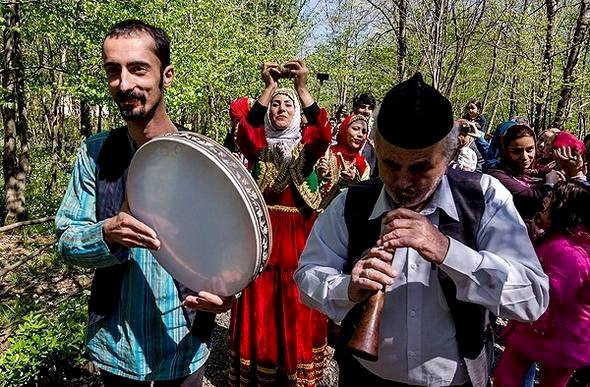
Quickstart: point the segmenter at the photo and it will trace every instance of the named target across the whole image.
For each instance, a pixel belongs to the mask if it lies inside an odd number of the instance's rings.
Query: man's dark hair
[[[590,139],[590,134],[586,134],[584,137],[583,141],[585,145]]]
[[[161,63],[161,71],[169,65],[170,65],[170,40],[166,33],[161,29],[148,24],[142,21],[134,19],[129,19],[117,23],[110,28],[103,41],[103,46],[106,39],[114,37],[129,36],[136,35],[142,33],[146,33],[152,37],[154,41],[154,51]]]
[[[353,110],[355,110],[361,106],[359,105],[367,105],[373,110],[374,110],[376,105],[376,101],[372,94],[368,93],[357,94],[353,99]]]

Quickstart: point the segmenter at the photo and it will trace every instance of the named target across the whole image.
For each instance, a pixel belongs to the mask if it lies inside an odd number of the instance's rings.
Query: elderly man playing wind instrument
[[[340,368],[340,386],[368,385],[373,386],[487,386],[490,358],[488,313],[521,321],[535,321],[548,306],[548,280],[542,270],[522,220],[515,208],[510,193],[491,176],[446,169],[456,151],[458,127],[454,126],[451,103],[417,74],[394,87],[385,96],[377,118],[376,147],[380,178],[356,185],[337,197],[315,223],[295,275],[303,302],[336,320],[343,320],[344,341],[358,323],[365,299],[384,290],[383,305],[377,342],[379,346],[372,362],[352,354],[345,343],[336,349]]]

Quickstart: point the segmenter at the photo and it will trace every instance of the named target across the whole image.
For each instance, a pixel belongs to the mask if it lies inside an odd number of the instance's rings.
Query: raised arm
[[[267,145],[264,127],[264,118],[272,98],[273,93],[277,90],[277,77],[279,72],[277,63],[264,63],[262,66],[261,77],[265,85],[264,89],[260,96],[246,115],[240,119],[236,138],[236,142],[240,150],[250,162],[254,162],[258,157],[260,153]]]
[[[326,111],[320,108],[313,98],[307,87],[307,81],[309,70],[302,59],[294,59],[285,63],[284,67],[289,68],[294,77],[294,87],[300,98],[303,113],[307,119],[308,124],[303,134],[303,141],[305,145],[307,154],[313,164],[315,162],[324,155],[331,142],[331,129]]]

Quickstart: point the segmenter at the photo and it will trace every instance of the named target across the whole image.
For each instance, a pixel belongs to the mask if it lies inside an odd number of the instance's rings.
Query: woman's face
[[[272,100],[270,106],[270,118],[271,122],[276,129],[283,130],[289,126],[292,121],[295,111],[294,101],[287,96],[282,94],[277,94]]]
[[[352,124],[348,126],[347,133],[347,142],[350,148],[357,150],[359,150],[366,139],[368,130],[367,129],[367,124],[365,121],[357,120],[352,123]]]
[[[531,167],[535,157],[535,142],[533,137],[529,136],[524,136],[511,141],[507,148],[507,155],[512,164],[517,168],[519,172],[523,172]]]

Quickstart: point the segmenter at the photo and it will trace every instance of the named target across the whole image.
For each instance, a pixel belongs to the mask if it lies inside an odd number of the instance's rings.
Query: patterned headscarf
[[[288,88],[282,88],[275,91],[271,99],[271,103],[277,95],[284,95],[293,101],[294,109],[294,113],[291,122],[287,128],[281,130],[276,128],[272,123],[270,116],[270,105],[267,111],[264,120],[264,124],[267,143],[269,148],[278,160],[283,160],[288,162],[291,160],[293,148],[300,142],[302,137],[301,132],[301,110],[298,97],[294,89]]]

